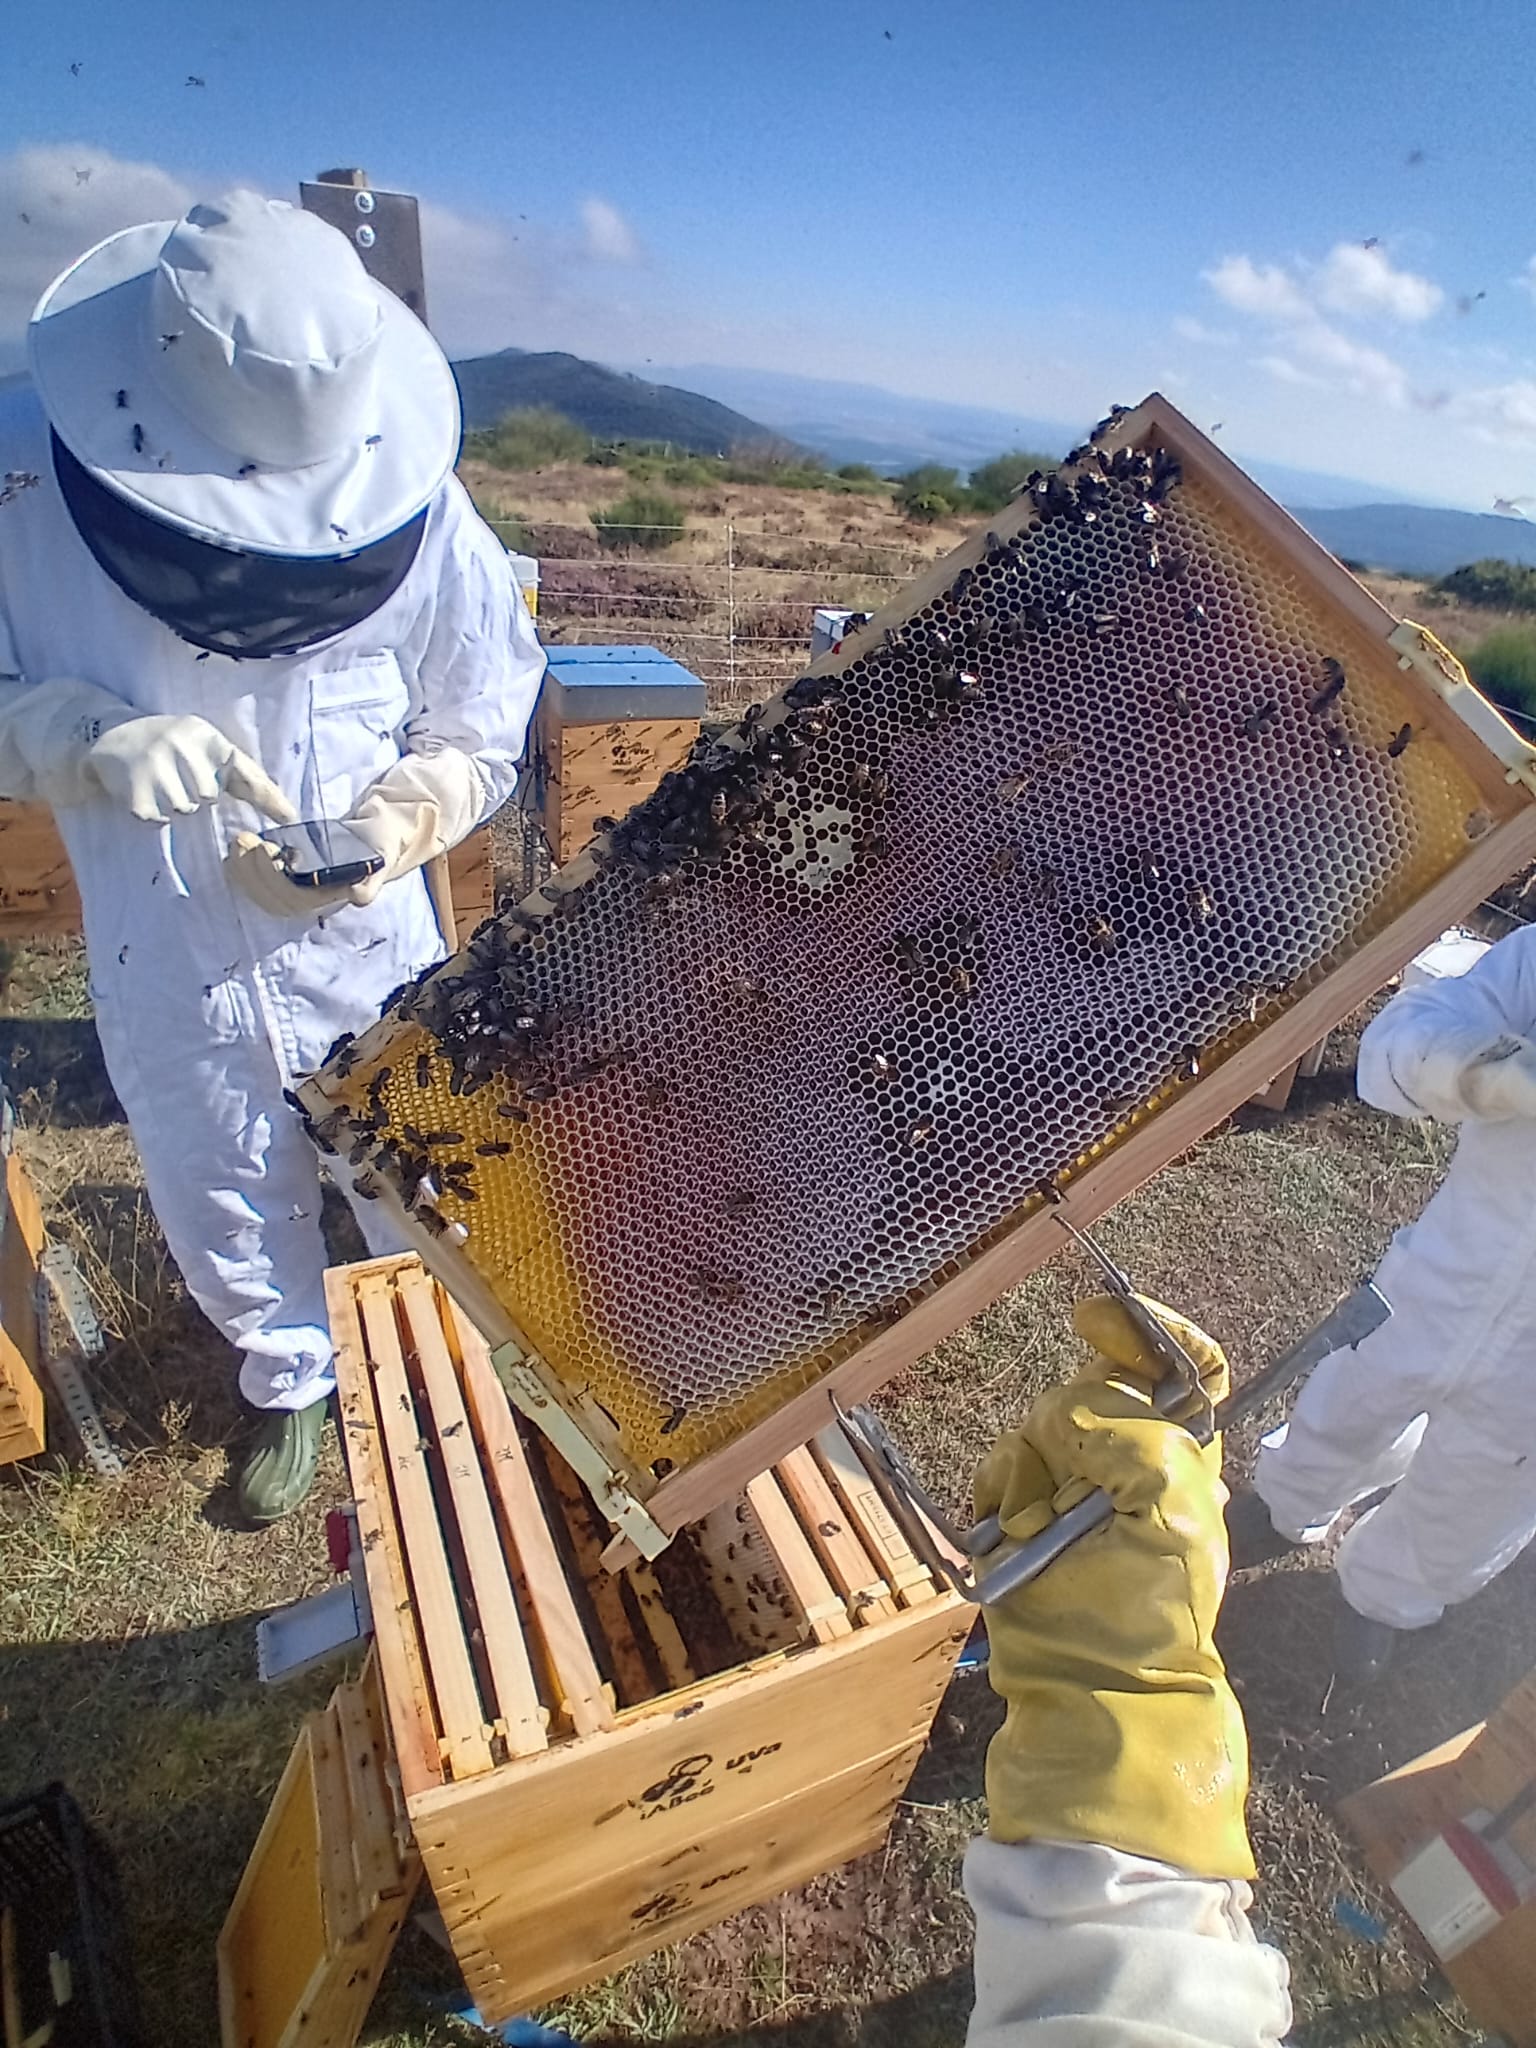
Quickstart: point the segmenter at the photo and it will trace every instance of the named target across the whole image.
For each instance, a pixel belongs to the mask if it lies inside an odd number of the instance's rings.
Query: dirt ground
[[[302,1714],[322,1701],[339,1672],[274,1693],[256,1683],[253,1629],[261,1613],[327,1584],[323,1515],[345,1492],[334,1440],[313,1500],[285,1525],[257,1535],[234,1527],[228,1484],[239,1424],[231,1352],[187,1301],[143,1195],[138,1160],[100,1065],[78,944],[62,939],[17,948],[0,984],[0,1064],[19,1096],[22,1144],[54,1232],[75,1245],[112,1342],[93,1377],[105,1417],[129,1459],[126,1479],[104,1483],[79,1458],[64,1417],[51,1415],[51,1454],[0,1475],[0,1798],[62,1777],[111,1840],[121,1862],[141,1983],[156,2048],[205,2048],[217,2038],[213,1942]],[[1301,2048],[1350,2043],[1445,2044],[1476,2037],[1448,1990],[1402,1942],[1391,1914],[1330,1817],[1340,1795],[1483,1716],[1536,1659],[1536,1551],[1413,1645],[1400,1670],[1359,1715],[1322,1717],[1334,1593],[1325,1557],[1289,1561],[1233,1584],[1221,1634],[1252,1735],[1258,1925],[1291,1959]],[[1000,1713],[983,1679],[956,1680],[885,1849],[565,2000],[548,2016],[588,2041],[765,2042],[776,2048],[959,2048],[969,2001],[969,1922],[958,1887],[959,1858],[982,1822],[982,1756]],[[1445,1136],[1373,1114],[1352,1098],[1353,1035],[1346,1030],[1282,1116],[1248,1109],[1182,1157],[1105,1222],[1104,1237],[1146,1289],[1185,1309],[1226,1343],[1240,1377],[1305,1329],[1374,1264],[1392,1229],[1421,1210],[1449,1156]],[[972,1467],[995,1433],[1073,1365],[1070,1304],[1093,1283],[1077,1255],[1067,1252],[888,1388],[881,1404],[933,1490],[959,1511]],[[454,1972],[425,1933],[404,1937],[364,2037],[378,2048],[435,2048],[480,2037],[449,2016]],[[828,500],[743,486],[710,513],[790,526],[784,541],[856,535],[932,555],[959,531],[904,529],[885,499]],[[519,515],[574,522],[627,487],[622,478],[586,469],[515,480]],[[1379,1943],[1344,1924],[1360,1907],[1387,1923]],[[1247,1470],[1252,1442],[1228,1444],[1234,1480]]]

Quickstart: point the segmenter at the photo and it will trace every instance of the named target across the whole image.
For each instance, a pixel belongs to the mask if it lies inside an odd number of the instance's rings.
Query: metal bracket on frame
[[[662,1553],[672,1540],[629,1488],[623,1476],[596,1446],[547,1387],[531,1357],[510,1341],[491,1350],[492,1365],[511,1400],[547,1437],[592,1494],[602,1513],[647,1561]]]
[[[1389,645],[1397,652],[1400,669],[1413,670],[1505,768],[1507,780],[1536,794],[1536,748],[1527,743],[1471,683],[1461,662],[1430,630],[1405,620],[1388,635]]]

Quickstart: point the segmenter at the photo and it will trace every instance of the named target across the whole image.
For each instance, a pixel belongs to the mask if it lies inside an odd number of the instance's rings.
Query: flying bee
[[[544,1103],[553,1099],[557,1092],[557,1084],[551,1080],[532,1080],[523,1083],[523,1093],[526,1100],[536,1103]]]
[[[1258,739],[1276,723],[1279,715],[1279,706],[1274,698],[1266,698],[1256,705],[1244,720],[1241,729],[1245,736],[1251,739]]]
[[[1008,843],[995,848],[988,861],[988,872],[997,879],[1004,879],[1015,872],[1019,864],[1019,856],[1016,848]]]
[[[921,969],[923,963],[920,945],[915,937],[904,933],[893,934],[892,945],[897,965],[909,972],[916,973]]]
[[[1048,866],[1041,866],[1032,877],[1032,897],[1038,907],[1049,907],[1057,901],[1062,879],[1060,872]]]
[[[851,793],[858,794],[867,791],[873,778],[874,771],[868,762],[856,761],[851,768],[849,775],[849,788]]]
[[[1311,716],[1319,716],[1337,700],[1346,686],[1347,676],[1342,664],[1334,657],[1325,657],[1322,664],[1325,676],[1325,682],[1309,700],[1308,711]]]
[[[738,1220],[752,1214],[758,1206],[758,1197],[755,1191],[746,1188],[733,1190],[726,1195],[723,1204],[724,1215],[731,1220]]]
[[[1188,885],[1185,895],[1186,908],[1193,922],[1198,925],[1203,925],[1211,921],[1215,914],[1215,905],[1207,889],[1199,882]]]
[[[1177,549],[1157,549],[1157,572],[1169,580],[1181,580],[1187,573],[1190,558],[1187,552]]]
[[[975,912],[961,912],[955,921],[956,935],[962,946],[972,946],[980,936],[982,929],[982,920]]]
[[[974,580],[974,571],[969,567],[962,567],[950,588],[948,595],[948,600],[951,606],[958,606],[964,599],[968,593]]]
[[[1404,723],[1389,743],[1386,750],[1389,757],[1395,759],[1400,757],[1406,750],[1414,735],[1412,724]]]
[[[115,404],[117,409],[127,409],[129,404],[129,395],[127,389],[118,389],[115,393]]]
[[[665,902],[671,899],[681,886],[681,877],[674,873],[661,873],[650,877],[644,886],[644,896],[646,901],[653,904]]]
[[[1101,1109],[1118,1121],[1128,1116],[1139,1106],[1140,1098],[1134,1094],[1127,1093],[1107,1096],[1101,1101]]]
[[[741,723],[743,729],[749,730],[759,722],[764,715],[765,708],[763,704],[759,702],[749,705],[743,716]]]
[[[1049,767],[1068,766],[1074,760],[1077,751],[1075,743],[1064,738],[1052,742],[1043,749],[1040,758],[1042,765]]]
[[[1193,713],[1193,706],[1187,693],[1182,684],[1175,682],[1169,688],[1167,693],[1170,704],[1177,715],[1181,717],[1190,717]]]
[[[145,431],[142,425],[138,423],[134,423],[131,429],[131,442],[134,453],[143,455],[147,444]]]

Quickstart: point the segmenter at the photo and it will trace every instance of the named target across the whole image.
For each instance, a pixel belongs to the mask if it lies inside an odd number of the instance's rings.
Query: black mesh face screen
[[[54,434],[51,448],[58,482],[75,525],[97,563],[124,594],[190,644],[235,658],[256,659],[297,654],[356,626],[380,608],[397,589],[415,560],[425,526],[426,511],[383,539],[345,556],[309,559],[253,554],[204,542],[136,509],[91,475]]]

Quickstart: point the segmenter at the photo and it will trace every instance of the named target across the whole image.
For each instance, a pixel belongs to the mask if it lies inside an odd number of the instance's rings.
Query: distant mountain
[[[889,474],[930,461],[967,470],[1005,450],[1021,448],[1060,456],[1081,439],[1089,424],[912,397],[877,387],[757,370],[709,365],[667,369],[660,374],[746,410],[782,434],[823,453],[833,463],[864,461]],[[1397,501],[1403,494],[1360,480],[1238,457],[1245,470],[1281,503],[1325,508]]]
[[[698,453],[723,454],[738,446],[779,438],[771,429],[721,403],[692,391],[656,383],[565,353],[536,353],[510,348],[495,354],[454,363],[467,429],[489,427],[513,408],[552,407],[601,439],[655,439]]]
[[[1295,508],[1295,517],[1334,555],[1366,566],[1412,576],[1435,577],[1473,561],[1492,557],[1536,566],[1536,525],[1522,519],[1406,504],[1377,504],[1341,509]]]

